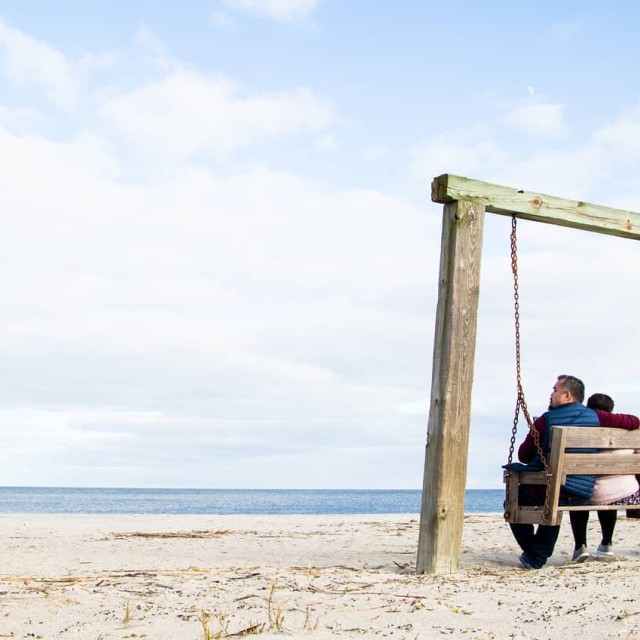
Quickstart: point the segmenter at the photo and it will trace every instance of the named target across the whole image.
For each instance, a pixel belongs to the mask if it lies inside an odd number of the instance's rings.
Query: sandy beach
[[[609,561],[592,559],[581,565],[570,564],[571,536],[567,518],[552,561],[543,571],[533,572],[517,568],[518,551],[507,526],[499,515],[470,515],[466,517],[460,571],[448,576],[418,576],[414,571],[418,532],[418,516],[127,516],[0,514],[1,549],[0,562],[0,638],[79,638],[89,640],[116,638],[182,639],[205,640],[254,634],[258,637],[360,638],[365,637],[427,639],[440,637],[532,639],[567,638],[640,638],[640,546],[640,520],[620,517],[615,540],[616,557]],[[589,531],[590,545],[599,543],[597,519],[593,517]]]

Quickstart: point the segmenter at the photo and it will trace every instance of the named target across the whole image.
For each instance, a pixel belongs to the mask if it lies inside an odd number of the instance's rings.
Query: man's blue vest
[[[600,426],[599,418],[595,411],[586,407],[580,403],[575,402],[561,405],[548,411],[543,415],[546,425],[545,432],[541,444],[541,448],[548,460],[550,450],[550,439],[553,426],[580,426],[589,427]],[[561,488],[571,494],[586,498],[591,497],[596,479],[595,475],[571,475],[566,477],[566,482]],[[542,468],[540,456],[537,452],[531,463]]]

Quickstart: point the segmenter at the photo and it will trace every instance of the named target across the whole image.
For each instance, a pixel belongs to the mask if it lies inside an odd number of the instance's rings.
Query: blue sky
[[[428,412],[439,255],[441,206],[430,202],[430,181],[445,172],[640,211],[640,95],[636,67],[640,52],[635,29],[640,9],[634,2],[460,2],[293,0],[217,0],[174,3],[0,1],[0,144],[2,148],[0,315],[1,382],[0,485],[306,488],[420,488]],[[524,380],[532,413],[543,412],[556,374],[569,372],[586,380],[588,392],[609,392],[620,411],[638,412],[637,325],[640,304],[631,292],[639,263],[635,242],[531,223],[520,224]],[[509,439],[515,393],[512,319],[508,245],[509,219],[488,215],[486,221],[468,483],[473,488],[499,487]]]

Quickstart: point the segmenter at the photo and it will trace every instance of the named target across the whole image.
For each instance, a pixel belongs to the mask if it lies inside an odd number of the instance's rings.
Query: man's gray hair
[[[565,374],[558,376],[558,380],[564,390],[570,393],[576,402],[582,403],[584,401],[585,393],[585,387],[583,382],[579,379],[573,376]]]

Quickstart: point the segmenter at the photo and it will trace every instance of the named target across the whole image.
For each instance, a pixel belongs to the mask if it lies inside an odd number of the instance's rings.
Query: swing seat
[[[504,481],[508,486],[507,492],[508,502],[505,506],[506,520],[510,523],[523,523],[553,525],[560,525],[563,511],[581,511],[626,509],[630,511],[640,510],[640,505],[560,505],[561,486],[565,483],[567,475],[640,475],[640,430],[630,431],[614,428],[563,426],[553,426],[552,431],[550,453],[547,460],[550,477],[547,517],[545,519],[545,507],[519,505],[518,498],[520,485],[546,485],[546,472],[506,469],[504,473]],[[613,453],[613,449],[638,449],[639,453]]]

